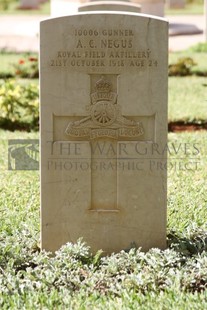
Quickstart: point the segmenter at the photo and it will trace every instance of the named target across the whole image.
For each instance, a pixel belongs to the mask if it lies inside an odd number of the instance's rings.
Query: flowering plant
[[[38,129],[39,113],[39,95],[38,86],[32,83],[28,84],[17,84],[13,79],[8,79],[1,82],[0,85],[0,125],[5,128],[10,129],[10,128],[15,129],[15,125],[18,128],[34,129]]]
[[[39,77],[38,58],[35,56],[25,55],[25,57],[20,58],[18,62],[18,63],[13,64],[14,72],[15,75],[20,77],[23,78],[37,78]]]

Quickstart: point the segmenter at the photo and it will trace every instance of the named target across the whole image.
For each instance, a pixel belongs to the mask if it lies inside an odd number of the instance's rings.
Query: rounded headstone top
[[[140,13],[141,11],[141,7],[139,4],[135,4],[127,2],[121,1],[94,1],[86,3],[85,3],[80,6],[79,6],[78,10],[79,12],[92,11],[124,11],[129,12]]]

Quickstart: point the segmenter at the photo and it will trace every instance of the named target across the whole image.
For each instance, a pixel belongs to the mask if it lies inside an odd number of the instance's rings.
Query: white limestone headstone
[[[140,13],[141,11],[141,7],[140,5],[127,2],[119,1],[94,1],[92,2],[88,2],[79,6],[78,10],[79,12],[92,11],[122,11]]]
[[[185,0],[167,0],[166,4],[167,8],[172,9],[181,9],[185,8]]]
[[[166,248],[166,166],[167,118],[168,41],[168,24],[164,19],[129,13],[91,12],[47,20],[41,22],[40,41],[41,128],[41,245],[43,249],[54,252],[67,242],[75,242],[81,237],[90,245],[93,252],[102,249],[107,254],[136,246],[146,250],[152,247]]]
[[[40,4],[39,0],[20,0],[20,4],[19,8],[27,10],[28,9],[38,9],[39,7],[39,2]]]
[[[153,15],[162,17],[164,16],[165,2],[164,0],[132,0],[132,3],[139,3],[137,4],[141,5],[141,13]]]

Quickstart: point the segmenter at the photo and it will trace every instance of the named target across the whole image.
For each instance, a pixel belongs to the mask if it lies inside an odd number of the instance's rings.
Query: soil
[[[168,132],[179,132],[190,131],[188,132],[194,131],[207,130],[207,122],[199,124],[197,123],[187,123],[180,121],[176,121],[178,122],[172,122],[168,123]]]

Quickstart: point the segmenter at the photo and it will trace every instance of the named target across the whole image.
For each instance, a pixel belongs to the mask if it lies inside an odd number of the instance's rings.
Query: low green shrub
[[[0,84],[0,126],[12,130],[16,128],[29,130],[38,128],[39,116],[39,101],[38,97],[39,95],[38,86],[32,83],[28,84],[20,84],[15,81],[11,79],[3,80]]]
[[[17,305],[20,301],[25,302],[29,300],[31,294],[36,294],[46,296],[52,291],[58,294],[58,308],[54,305],[48,308],[43,306],[47,305],[46,300],[37,302],[36,308],[51,309],[63,309],[68,305],[67,309],[71,309],[68,304],[71,300],[77,300],[78,294],[84,294],[85,301],[98,298],[105,296],[112,300],[115,298],[123,299],[123,294],[127,294],[130,302],[130,295],[136,296],[143,295],[147,298],[147,295],[152,293],[155,295],[172,291],[177,292],[178,296],[182,292],[186,294],[186,300],[189,293],[200,294],[206,290],[207,286],[206,266],[207,258],[205,251],[197,256],[190,256],[183,255],[173,249],[168,249],[164,251],[157,249],[151,249],[147,253],[143,253],[140,249],[132,249],[127,253],[123,251],[117,254],[101,258],[98,254],[98,263],[93,263],[94,258],[90,253],[89,247],[86,244],[79,241],[75,244],[68,243],[59,250],[54,257],[50,257],[50,253],[40,252],[33,248],[29,248],[27,238],[32,239],[32,237],[28,232],[18,233],[16,239],[13,237],[7,239],[7,244],[3,243],[0,254],[0,267],[2,271],[0,275],[0,285],[2,297],[0,304],[1,307],[7,305],[7,309],[11,307],[12,301],[12,296],[16,296],[13,305]],[[87,307],[71,308],[74,309],[87,309]],[[19,238],[22,233],[23,237]],[[20,244],[23,242],[24,247]],[[97,307],[96,309],[104,309]]]
[[[169,76],[185,76],[192,75],[192,70],[191,72],[192,67],[196,65],[196,64],[192,58],[190,57],[182,57],[184,58],[179,58],[177,62],[173,64],[169,65]]]
[[[186,3],[189,4],[203,4],[203,1],[201,0],[186,0]]]
[[[11,2],[13,1],[11,0],[0,0],[0,9],[4,10],[2,11],[7,11]]]

